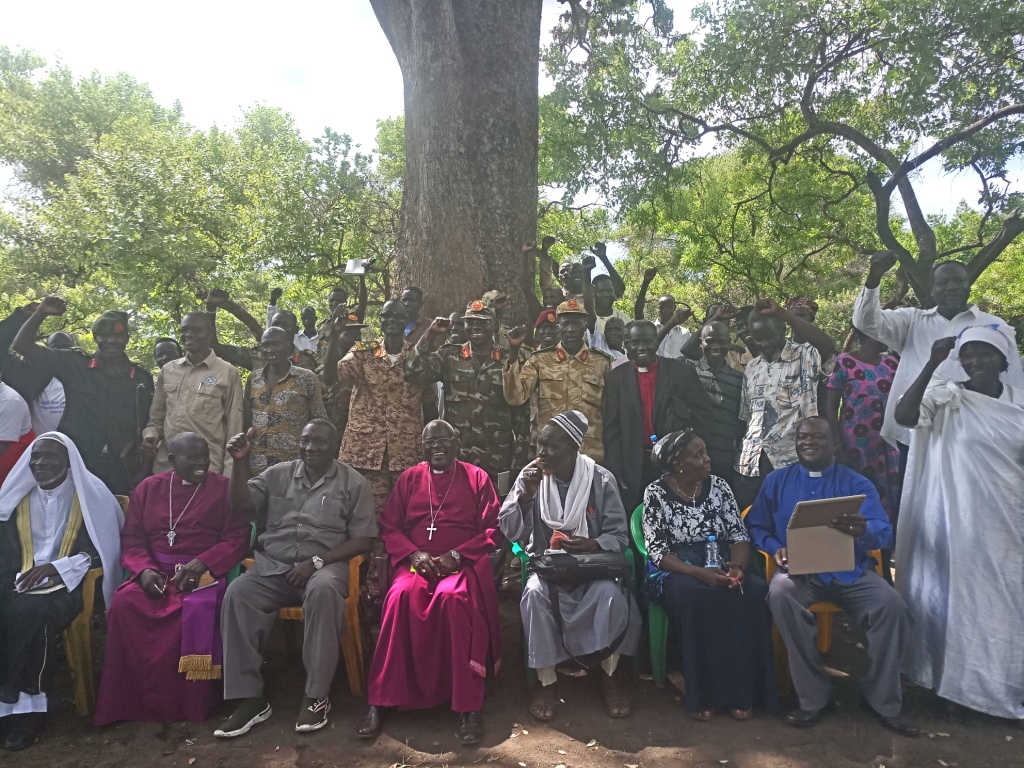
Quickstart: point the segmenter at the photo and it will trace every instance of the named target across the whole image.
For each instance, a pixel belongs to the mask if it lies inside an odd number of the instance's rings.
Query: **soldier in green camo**
[[[467,342],[461,345],[447,344],[438,348],[438,344],[444,339],[450,322],[449,318],[436,318],[405,359],[405,378],[410,382],[426,386],[435,381],[442,382],[444,389],[445,420],[460,431],[461,438],[460,459],[485,469],[496,484],[500,473],[519,469],[514,465],[518,457],[517,435],[529,433],[528,413],[521,407],[513,407],[506,402],[503,391],[502,370],[505,353],[494,344],[493,334],[495,318],[494,311],[481,300],[469,302],[465,314]]]

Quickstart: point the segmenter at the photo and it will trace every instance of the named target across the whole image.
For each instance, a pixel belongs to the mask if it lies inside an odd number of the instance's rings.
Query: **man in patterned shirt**
[[[401,301],[391,300],[383,305],[380,316],[382,337],[379,341],[353,344],[353,340],[343,341],[342,334],[349,324],[340,322],[334,324],[331,331],[338,340],[334,345],[343,357],[333,369],[335,379],[352,390],[347,427],[341,443],[340,460],[357,469],[369,482],[374,496],[375,510],[379,513],[386,502],[399,475],[422,460],[421,432],[423,428],[422,386],[405,381],[403,364],[411,347],[404,334],[408,316]],[[329,352],[325,362],[325,378],[332,356]]]
[[[264,332],[260,346],[261,357],[267,364],[253,371],[246,384],[245,403],[245,425],[254,429],[249,456],[250,476],[256,476],[275,464],[294,460],[298,457],[299,441],[304,426],[314,419],[326,417],[321,385],[313,372],[293,364],[294,338],[281,328],[272,326]]]
[[[756,496],[765,475],[773,470],[797,463],[795,428],[801,420],[818,414],[817,382],[820,376],[831,374],[837,344],[826,332],[778,305],[773,299],[762,299],[756,303],[749,320],[750,333],[761,353],[746,366],[739,417],[748,423],[737,465],[740,482],[747,486],[747,496]],[[798,345],[786,337],[787,322],[795,334],[808,340]]]

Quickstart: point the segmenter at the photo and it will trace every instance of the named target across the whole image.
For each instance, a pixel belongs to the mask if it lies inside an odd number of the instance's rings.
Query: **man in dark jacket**
[[[693,367],[680,360],[657,356],[658,334],[653,323],[645,320],[632,323],[628,329],[625,345],[632,364],[624,364],[610,371],[606,379],[604,413],[605,417],[605,465],[616,478],[625,508],[629,514],[641,501],[645,486],[659,477],[657,468],[650,458],[651,447],[658,439],[673,431],[690,428],[704,435],[712,405]]]

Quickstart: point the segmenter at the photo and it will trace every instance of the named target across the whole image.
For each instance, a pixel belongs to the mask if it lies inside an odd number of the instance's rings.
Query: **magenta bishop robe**
[[[408,709],[431,708],[450,700],[452,711],[469,713],[483,708],[488,658],[496,672],[500,667],[500,643],[497,594],[488,557],[503,540],[498,525],[499,500],[485,470],[458,460],[442,473],[432,472],[424,461],[402,473],[380,515],[381,535],[396,574],[384,602],[381,632],[371,666],[368,697],[370,704]],[[460,571],[433,584],[410,570],[409,556],[420,550],[437,557],[453,549],[459,551],[463,565]],[[430,497],[437,517],[431,539]]]
[[[251,525],[244,512],[234,509],[229,502],[229,478],[209,472],[201,488],[189,505],[195,486],[184,484],[171,470],[144,480],[131,495],[121,536],[121,564],[129,576],[116,591],[107,615],[108,630],[104,665],[95,718],[97,726],[124,720],[154,722],[207,720],[221,701],[222,679],[188,680],[185,672],[178,672],[183,645],[183,614],[187,611],[186,596],[170,583],[175,563],[185,564],[198,557],[220,583],[193,594],[203,598],[222,596],[227,572],[242,559],[250,545]],[[165,595],[156,599],[144,593],[137,577],[149,567],[169,576]],[[168,544],[169,483],[174,483],[172,515],[176,523],[174,546]],[[219,609],[211,613],[211,626],[219,646]]]

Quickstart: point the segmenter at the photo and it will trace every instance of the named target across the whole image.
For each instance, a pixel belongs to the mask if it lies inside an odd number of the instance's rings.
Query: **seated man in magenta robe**
[[[221,701],[221,665],[220,608],[226,586],[226,573],[242,559],[250,544],[251,526],[245,513],[230,506],[228,477],[211,472],[208,442],[195,432],[178,434],[167,443],[172,470],[147,478],[132,492],[121,537],[121,564],[130,576],[115,592],[107,617],[107,646],[95,718],[97,726],[124,720],[151,722],[207,720]]]
[[[496,671],[500,668],[500,643],[497,595],[488,558],[501,539],[498,524],[499,500],[485,470],[457,460],[460,438],[446,421],[430,421],[421,435],[426,460],[402,473],[380,516],[381,535],[396,574],[385,600],[381,630],[371,667],[368,694],[370,709],[356,729],[361,738],[373,738],[381,732],[383,708],[419,709],[435,707],[450,699],[452,709],[462,715],[458,737],[462,744],[476,744],[483,735],[482,710],[488,659]]]

